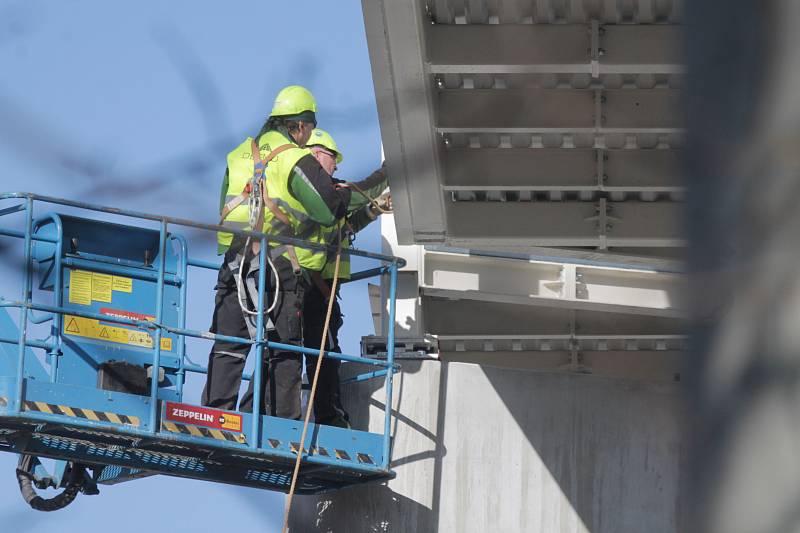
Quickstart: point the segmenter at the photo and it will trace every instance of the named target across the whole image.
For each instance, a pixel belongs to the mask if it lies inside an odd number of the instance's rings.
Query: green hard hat
[[[336,154],[336,160],[337,164],[342,162],[343,157],[336,143],[330,134],[321,128],[315,128],[312,132],[310,137],[306,145],[307,149],[313,146],[321,146]]]
[[[276,97],[270,116],[274,117],[287,116],[295,116],[307,113],[317,113],[317,108],[315,98],[309,90],[304,87],[297,85],[293,85],[283,88]]]

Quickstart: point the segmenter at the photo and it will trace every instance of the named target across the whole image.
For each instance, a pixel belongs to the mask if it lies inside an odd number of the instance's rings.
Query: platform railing
[[[244,378],[253,380],[254,406],[261,406],[264,347],[317,356],[319,349],[274,342],[264,338],[264,312],[267,295],[266,285],[267,243],[285,244],[336,254],[339,249],[298,239],[230,228],[216,225],[34,194],[17,192],[0,194],[0,201],[19,199],[22,203],[0,210],[0,217],[24,211],[24,232],[0,227],[0,235],[24,240],[24,276],[20,300],[14,301],[0,298],[0,307],[20,308],[18,339],[0,337],[0,343],[18,344],[16,372],[16,394],[11,403],[11,415],[20,414],[23,408],[25,349],[29,347],[47,350],[51,383],[57,379],[63,320],[63,313],[81,317],[126,325],[153,332],[153,347],[151,388],[149,394],[149,425],[146,434],[156,435],[158,427],[158,370],[161,366],[161,336],[164,331],[180,337],[176,355],[178,362],[176,389],[181,399],[186,372],[207,373],[207,367],[186,361],[185,336],[254,345],[257,359],[253,374]],[[158,223],[159,239],[155,321],[137,320],[63,308],[62,268],[76,264],[78,258],[63,257],[63,230],[57,216],[48,215],[34,220],[35,202],[57,205]],[[188,274],[189,267],[218,270],[220,265],[188,257],[188,244],[182,235],[169,235],[169,225],[250,237],[260,243],[256,339],[228,336],[201,330],[187,329],[185,322]],[[405,265],[405,259],[350,248],[341,253],[378,261],[380,266],[352,274],[351,281],[389,274],[389,311],[388,352],[385,360],[374,359],[334,352],[324,351],[324,357],[379,367],[383,370],[364,373],[349,381],[361,381],[383,377],[385,381],[386,399],[384,410],[383,456],[379,469],[389,471],[391,446],[390,432],[393,376],[399,369],[394,360],[394,329],[397,271]],[[54,258],[55,280],[53,288],[55,306],[32,302],[33,277],[32,244],[35,240],[55,244]],[[181,309],[178,328],[163,324],[163,292],[166,283],[179,285]],[[41,323],[52,319],[51,336],[54,340],[28,339],[28,322]],[[176,240],[182,251],[175,273],[166,272],[166,246],[169,239]],[[261,416],[253,416],[249,448],[258,449],[261,444]],[[59,238],[35,235],[34,230],[47,221],[54,222]],[[100,267],[112,272],[124,271],[126,267],[109,263]],[[32,317],[33,311],[49,313],[49,317]],[[154,278],[138,273],[150,281]]]

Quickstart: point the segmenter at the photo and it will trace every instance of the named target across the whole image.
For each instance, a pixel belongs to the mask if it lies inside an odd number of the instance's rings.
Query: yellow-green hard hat
[[[330,134],[321,128],[315,128],[312,132],[308,142],[306,143],[306,147],[309,148],[313,146],[321,146],[335,153],[336,155],[336,160],[337,164],[342,162],[343,157],[336,143]]]
[[[293,116],[310,111],[316,113],[317,109],[315,98],[309,90],[304,87],[297,85],[293,85],[283,88],[276,97],[270,116],[276,117],[281,116]]]

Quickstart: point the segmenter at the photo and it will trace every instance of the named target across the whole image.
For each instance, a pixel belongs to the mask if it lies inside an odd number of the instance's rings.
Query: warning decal
[[[69,315],[64,315],[64,332],[68,334],[110,342],[149,348],[153,348],[153,338],[146,332],[122,327],[105,325],[97,320]],[[172,351],[172,339],[164,337],[161,341],[161,350]]]
[[[113,291],[132,293],[133,289],[133,283],[132,278],[117,276],[95,272],[74,269],[70,270],[69,293],[69,302],[84,305],[91,305],[92,301],[107,302],[112,302]]]
[[[235,432],[242,432],[242,416],[238,414],[186,404],[171,402],[167,401],[165,409],[165,418],[172,421]]]
[[[132,291],[132,280],[131,278],[116,276],[112,276],[112,289],[116,291],[131,293]]]
[[[96,301],[107,302],[112,302],[112,277],[111,275],[94,272],[92,274],[92,299]]]
[[[92,273],[81,270],[70,270],[69,302],[84,305],[90,305],[92,297]]]

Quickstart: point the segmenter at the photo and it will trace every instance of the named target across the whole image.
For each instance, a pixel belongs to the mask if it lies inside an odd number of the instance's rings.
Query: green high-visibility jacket
[[[355,190],[352,194],[347,210],[351,233],[357,233],[375,219],[367,214],[367,207],[371,199],[377,198],[388,186],[388,178],[382,170],[378,170],[384,175],[380,181],[369,178],[365,179],[374,184],[370,187],[362,190],[363,194]],[[350,248],[350,242],[346,233],[345,220],[341,220],[331,226],[322,226],[323,239],[326,244],[331,245],[339,241],[342,249]],[[339,279],[351,279],[350,254],[343,254],[340,260]],[[333,279],[335,268],[335,254],[329,253],[324,267],[322,271],[322,278],[328,280]]]

